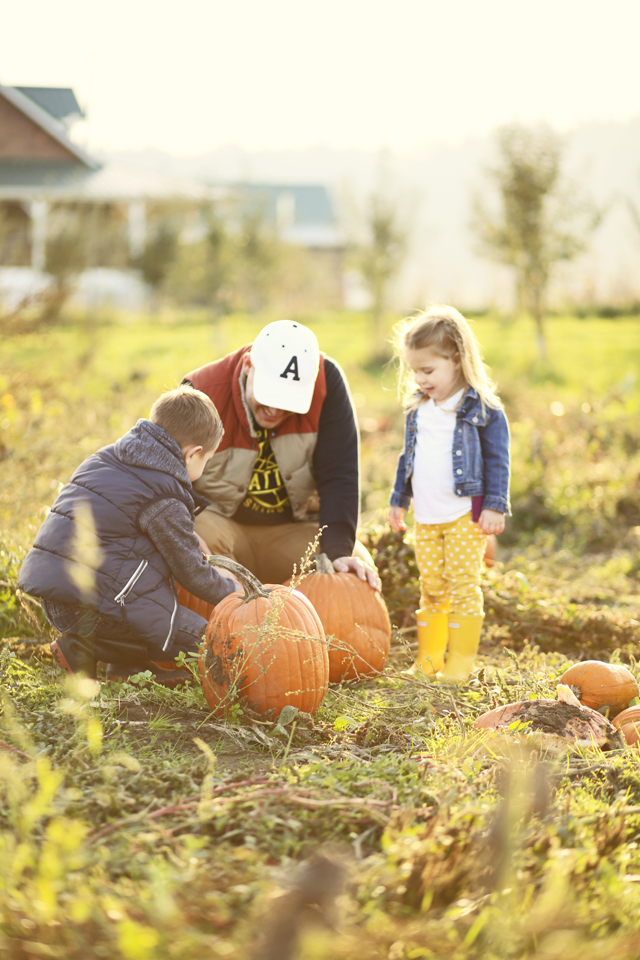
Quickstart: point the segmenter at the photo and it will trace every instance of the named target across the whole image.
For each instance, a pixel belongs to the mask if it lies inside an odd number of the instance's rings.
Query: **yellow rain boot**
[[[438,674],[438,678],[454,681],[463,681],[467,679],[472,669],[475,657],[477,653],[484,615],[470,616],[458,616],[449,613],[448,620],[448,630],[449,646],[447,658],[444,667]]]
[[[444,613],[434,613],[424,610],[417,610],[416,614],[417,620],[418,654],[417,659],[410,672],[421,673],[429,677],[434,677],[444,664],[444,655],[448,638],[448,615]]]

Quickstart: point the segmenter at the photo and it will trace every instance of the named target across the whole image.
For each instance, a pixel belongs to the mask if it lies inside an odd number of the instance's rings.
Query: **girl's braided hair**
[[[414,409],[427,399],[421,393],[417,394],[411,373],[406,362],[406,351],[428,347],[438,355],[452,359],[458,355],[464,380],[476,390],[483,408],[502,409],[502,403],[495,392],[496,388],[482,359],[479,345],[468,322],[459,311],[449,305],[434,305],[425,311],[401,321],[394,329],[392,343],[400,365],[399,394],[407,409]]]

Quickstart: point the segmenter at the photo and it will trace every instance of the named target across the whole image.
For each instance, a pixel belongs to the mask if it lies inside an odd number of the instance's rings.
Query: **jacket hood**
[[[158,470],[168,474],[190,489],[191,485],[179,444],[161,427],[146,419],[140,419],[134,427],[114,444],[114,452],[117,459],[127,466]]]

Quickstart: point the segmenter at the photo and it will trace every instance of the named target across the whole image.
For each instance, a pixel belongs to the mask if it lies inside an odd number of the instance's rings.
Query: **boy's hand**
[[[485,534],[500,534],[505,529],[505,515],[497,511],[489,509],[483,509],[478,520],[478,525],[481,531]]]
[[[403,517],[405,512],[403,508],[396,506],[391,506],[389,509],[389,524],[393,530],[400,531],[406,530],[406,526],[403,521]]]

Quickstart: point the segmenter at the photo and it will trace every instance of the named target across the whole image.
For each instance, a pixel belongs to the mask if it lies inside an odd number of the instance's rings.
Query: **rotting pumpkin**
[[[628,707],[630,703],[639,693],[638,684],[630,671],[623,665],[594,660],[589,660],[572,665],[560,678],[560,682],[569,685],[582,704],[600,712],[606,712],[611,719]]]
[[[316,570],[296,583],[296,588],[311,601],[319,616],[328,640],[329,672],[329,682],[339,682],[343,680],[355,680],[377,675],[384,669],[390,648],[391,626],[389,615],[381,594],[353,573],[335,571],[332,563],[326,555],[321,553],[315,557]]]
[[[599,747],[603,749],[618,749],[623,745],[621,735],[609,720],[593,709],[582,705],[577,706],[569,702],[543,698],[526,701],[519,701],[496,707],[476,718],[474,726],[478,729],[496,732],[509,732],[536,737],[540,744],[553,750],[564,749],[574,745],[581,747]]]
[[[278,717],[284,705],[294,706],[310,715],[316,712],[328,688],[329,676],[327,644],[322,624],[310,601],[302,593],[282,585],[263,585],[245,568],[227,557],[209,556],[207,562],[228,569],[242,584],[244,593],[237,592],[226,597],[216,606],[209,621],[199,659],[199,669],[203,691],[208,704],[217,716],[226,716],[232,704],[238,700],[258,713]]]

